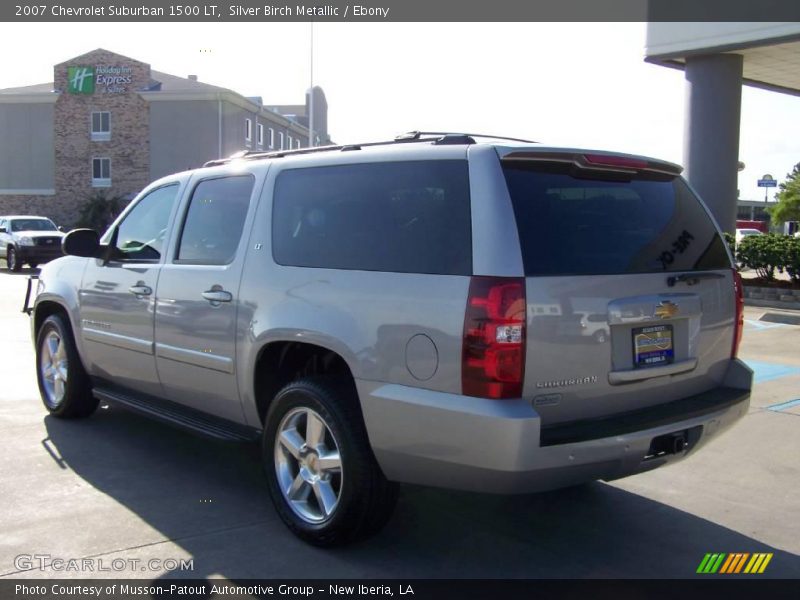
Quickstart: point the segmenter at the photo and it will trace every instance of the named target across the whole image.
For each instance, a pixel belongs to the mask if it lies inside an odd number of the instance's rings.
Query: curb
[[[760,317],[759,321],[800,326],[800,311],[796,314],[769,312]]]
[[[744,301],[746,306],[750,306],[774,308],[794,310],[800,310],[800,290],[796,289],[774,288],[744,285]]]
[[[745,306],[772,308],[791,310],[800,311],[800,301],[796,302],[790,302],[778,300],[769,300],[746,298],[744,300]]]

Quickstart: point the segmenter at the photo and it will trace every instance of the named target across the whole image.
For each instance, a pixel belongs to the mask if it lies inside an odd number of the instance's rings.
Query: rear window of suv
[[[273,201],[273,253],[276,261],[281,265],[354,270],[461,275],[470,275],[472,269],[471,232],[468,169],[466,160],[436,160],[358,164],[285,170],[277,177]]]
[[[626,180],[574,170],[571,166],[535,161],[505,161],[503,168],[517,223],[525,272],[528,276],[616,274],[725,269],[731,267],[725,245],[707,212],[681,178],[645,172]]]

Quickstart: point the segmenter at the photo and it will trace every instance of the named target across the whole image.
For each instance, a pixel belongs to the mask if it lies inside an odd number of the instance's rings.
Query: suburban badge
[[[558,380],[536,382],[536,389],[545,389],[561,387],[565,387],[586,384],[596,383],[598,379],[596,375],[594,376],[588,376],[573,378]]]

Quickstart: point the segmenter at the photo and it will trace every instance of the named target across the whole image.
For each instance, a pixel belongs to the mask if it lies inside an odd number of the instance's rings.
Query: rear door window
[[[463,160],[439,160],[345,165],[285,170],[276,180],[273,205],[273,251],[276,262],[283,265],[355,270],[462,275],[471,274],[471,224],[467,162]]]
[[[507,161],[503,167],[516,218],[526,275],[590,275],[726,269],[731,267],[725,246],[707,212],[681,178],[644,172],[629,179],[612,178],[585,178],[567,166],[552,163]]]

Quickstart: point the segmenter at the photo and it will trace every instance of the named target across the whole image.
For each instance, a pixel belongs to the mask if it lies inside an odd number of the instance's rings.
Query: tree
[[[786,180],[779,185],[778,202],[776,205],[768,209],[773,222],[780,223],[791,221],[800,221],[800,162],[794,166],[792,173],[787,174]]]
[[[83,205],[81,206],[80,213],[76,226],[93,229],[102,234],[124,206],[122,199],[117,195],[107,196],[105,192],[99,191],[87,197]]]

